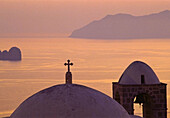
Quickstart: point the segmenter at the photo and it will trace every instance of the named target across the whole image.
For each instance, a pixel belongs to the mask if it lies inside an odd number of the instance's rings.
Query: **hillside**
[[[108,15],[101,19],[102,20],[94,21],[83,27],[72,32],[72,33],[70,36],[70,37],[75,38],[81,38],[100,39],[143,39],[148,38],[146,39],[153,38],[170,38],[170,11],[168,10],[157,13],[152,14],[148,15],[140,16],[135,16],[128,14],[124,14]]]

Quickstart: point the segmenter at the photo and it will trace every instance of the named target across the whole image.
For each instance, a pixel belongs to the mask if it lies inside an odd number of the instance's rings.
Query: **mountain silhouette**
[[[108,15],[101,19],[102,20],[94,21],[83,27],[72,32],[73,33],[69,36],[72,38],[78,38],[97,39],[150,39],[166,38],[170,38],[170,11],[168,10],[166,10],[159,13],[150,14],[150,15],[139,16],[135,16],[128,14],[124,14]]]

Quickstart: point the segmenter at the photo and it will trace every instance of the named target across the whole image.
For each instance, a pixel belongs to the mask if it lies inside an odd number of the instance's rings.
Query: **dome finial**
[[[64,63],[65,66],[68,66],[68,72],[66,72],[66,84],[72,84],[72,75],[70,71],[70,64],[72,67],[73,63],[70,63],[70,60],[68,58],[67,62],[69,63]]]

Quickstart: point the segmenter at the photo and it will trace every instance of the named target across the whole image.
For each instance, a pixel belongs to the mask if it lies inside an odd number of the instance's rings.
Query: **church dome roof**
[[[30,97],[21,104],[14,112],[11,116],[10,118],[69,118],[120,118],[130,118],[130,117],[127,112],[120,104],[110,97],[98,91],[88,87],[80,85],[74,84],[60,84],[62,85],[57,85],[43,90],[37,93]]]
[[[134,85],[138,85],[143,83],[144,84],[160,84],[160,82],[158,78],[150,66],[149,66],[145,63],[140,61],[136,61],[132,63],[131,63],[124,72],[120,78],[118,83],[121,84]],[[142,79],[143,77],[143,81]]]
[[[142,118],[142,117],[134,115],[130,115],[131,118]]]

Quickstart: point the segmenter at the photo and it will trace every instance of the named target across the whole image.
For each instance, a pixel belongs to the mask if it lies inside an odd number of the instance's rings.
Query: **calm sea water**
[[[153,40],[149,39],[131,40],[99,40],[81,39],[59,38],[35,38],[17,39],[13,38],[9,39],[0,39],[0,50],[9,50],[10,47],[15,46],[19,47],[22,51],[23,56],[23,60],[20,62],[0,61],[0,117],[8,116],[16,109],[18,105],[28,97],[37,92],[45,88],[58,84],[63,84],[65,81],[65,76],[66,68],[64,64],[68,58],[75,64],[71,69],[73,76],[73,82],[78,84],[82,84],[96,89],[112,97],[112,81],[117,82],[119,78],[128,65],[134,61],[138,60],[143,61],[150,65],[156,73],[159,78],[161,82],[166,82],[169,86],[170,80],[170,39],[161,39]],[[168,87],[168,108],[170,108],[169,99],[170,92]],[[135,106],[137,111],[140,115],[140,106]]]

